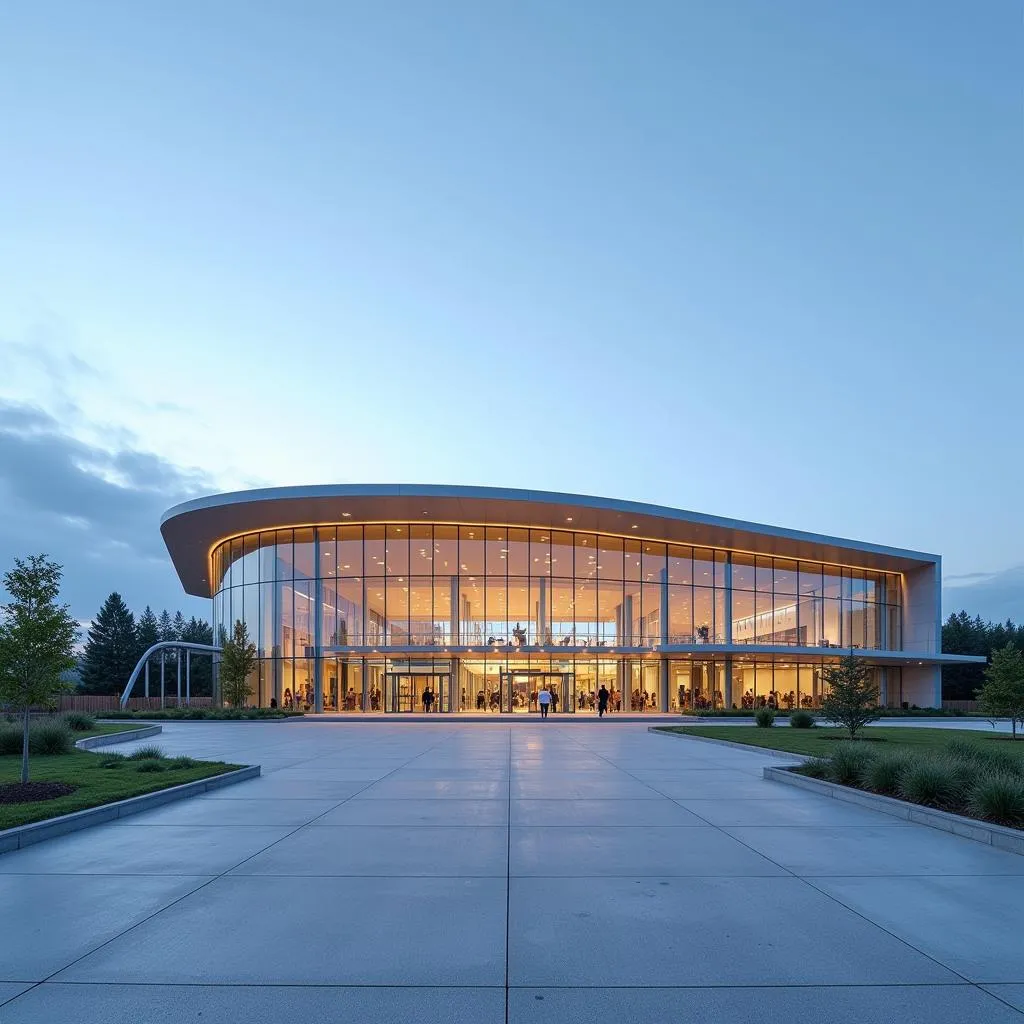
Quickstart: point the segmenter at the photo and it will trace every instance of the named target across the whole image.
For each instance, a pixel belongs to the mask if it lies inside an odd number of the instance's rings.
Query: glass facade
[[[779,707],[812,706],[820,699],[820,665],[834,655],[811,655],[806,649],[901,650],[901,576],[872,570],[600,534],[473,524],[367,523],[274,530],[232,538],[213,550],[215,634],[226,637],[235,621],[244,621],[261,658],[253,683],[253,702],[329,711],[534,711],[539,688],[551,690],[556,712],[591,711],[603,685],[612,711],[662,711],[774,701]],[[793,648],[789,660],[748,661],[741,653],[752,645]],[[706,657],[679,659],[673,649],[708,645],[724,649]],[[884,681],[890,693],[899,670],[889,669]]]

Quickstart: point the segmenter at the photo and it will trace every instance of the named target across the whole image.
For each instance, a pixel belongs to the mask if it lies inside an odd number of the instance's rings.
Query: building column
[[[660,570],[660,609],[659,622],[660,644],[668,643],[669,613],[668,599],[669,595],[668,584],[668,573],[667,568]]]
[[[659,660],[660,676],[660,705],[659,710],[663,712],[667,712],[669,707],[668,695],[669,685],[669,662],[667,658],[662,658]]]
[[[449,643],[454,646],[459,645],[459,599],[458,578],[457,574],[450,577],[450,592],[449,596],[450,612],[450,619],[449,628],[450,632]]]
[[[733,703],[733,662],[731,658],[725,658],[724,667],[723,695],[725,707],[731,710]]]

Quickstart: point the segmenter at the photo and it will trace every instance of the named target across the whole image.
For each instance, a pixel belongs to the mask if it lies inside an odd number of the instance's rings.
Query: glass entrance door
[[[501,710],[507,713],[526,713],[539,712],[538,693],[545,688],[552,694],[551,713],[575,711],[574,700],[573,672],[554,672],[539,670],[507,670],[500,673]]]
[[[450,708],[450,673],[387,673],[386,698],[385,710],[393,713],[430,712],[448,712]],[[426,700],[428,693],[432,699]]]

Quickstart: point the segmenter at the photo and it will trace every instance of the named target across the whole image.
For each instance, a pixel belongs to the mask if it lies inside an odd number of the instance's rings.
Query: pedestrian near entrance
[[[434,695],[428,684],[422,694],[422,701],[425,713],[431,712],[434,699]]]
[[[603,683],[598,692],[598,709],[599,717],[603,717],[608,710],[609,692]]]
[[[545,719],[548,715],[549,707],[552,696],[548,688],[540,689],[538,696],[538,702],[540,709],[541,717]]]

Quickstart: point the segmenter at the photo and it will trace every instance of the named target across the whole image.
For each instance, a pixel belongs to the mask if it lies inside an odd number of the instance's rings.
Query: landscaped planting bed
[[[234,708],[216,708],[185,707],[135,711],[122,710],[103,712],[101,718],[119,720],[123,719],[188,721],[193,720],[228,721],[247,720],[274,720],[303,717],[304,712],[265,708],[238,709]]]
[[[1024,761],[1018,753],[990,743],[986,745],[954,737],[942,749],[930,750],[896,746],[890,749],[857,741],[840,743],[827,757],[814,758],[792,770],[807,776],[1014,828],[1024,828]]]
[[[29,784],[21,784],[22,727],[11,723],[0,723],[0,830],[58,816],[221,774],[239,767],[232,764],[198,761],[185,757],[169,758],[157,747],[139,747],[129,757],[119,753],[79,751],[74,746],[74,739],[89,734],[89,730],[72,731],[64,721],[55,719],[33,723],[30,732]]]

